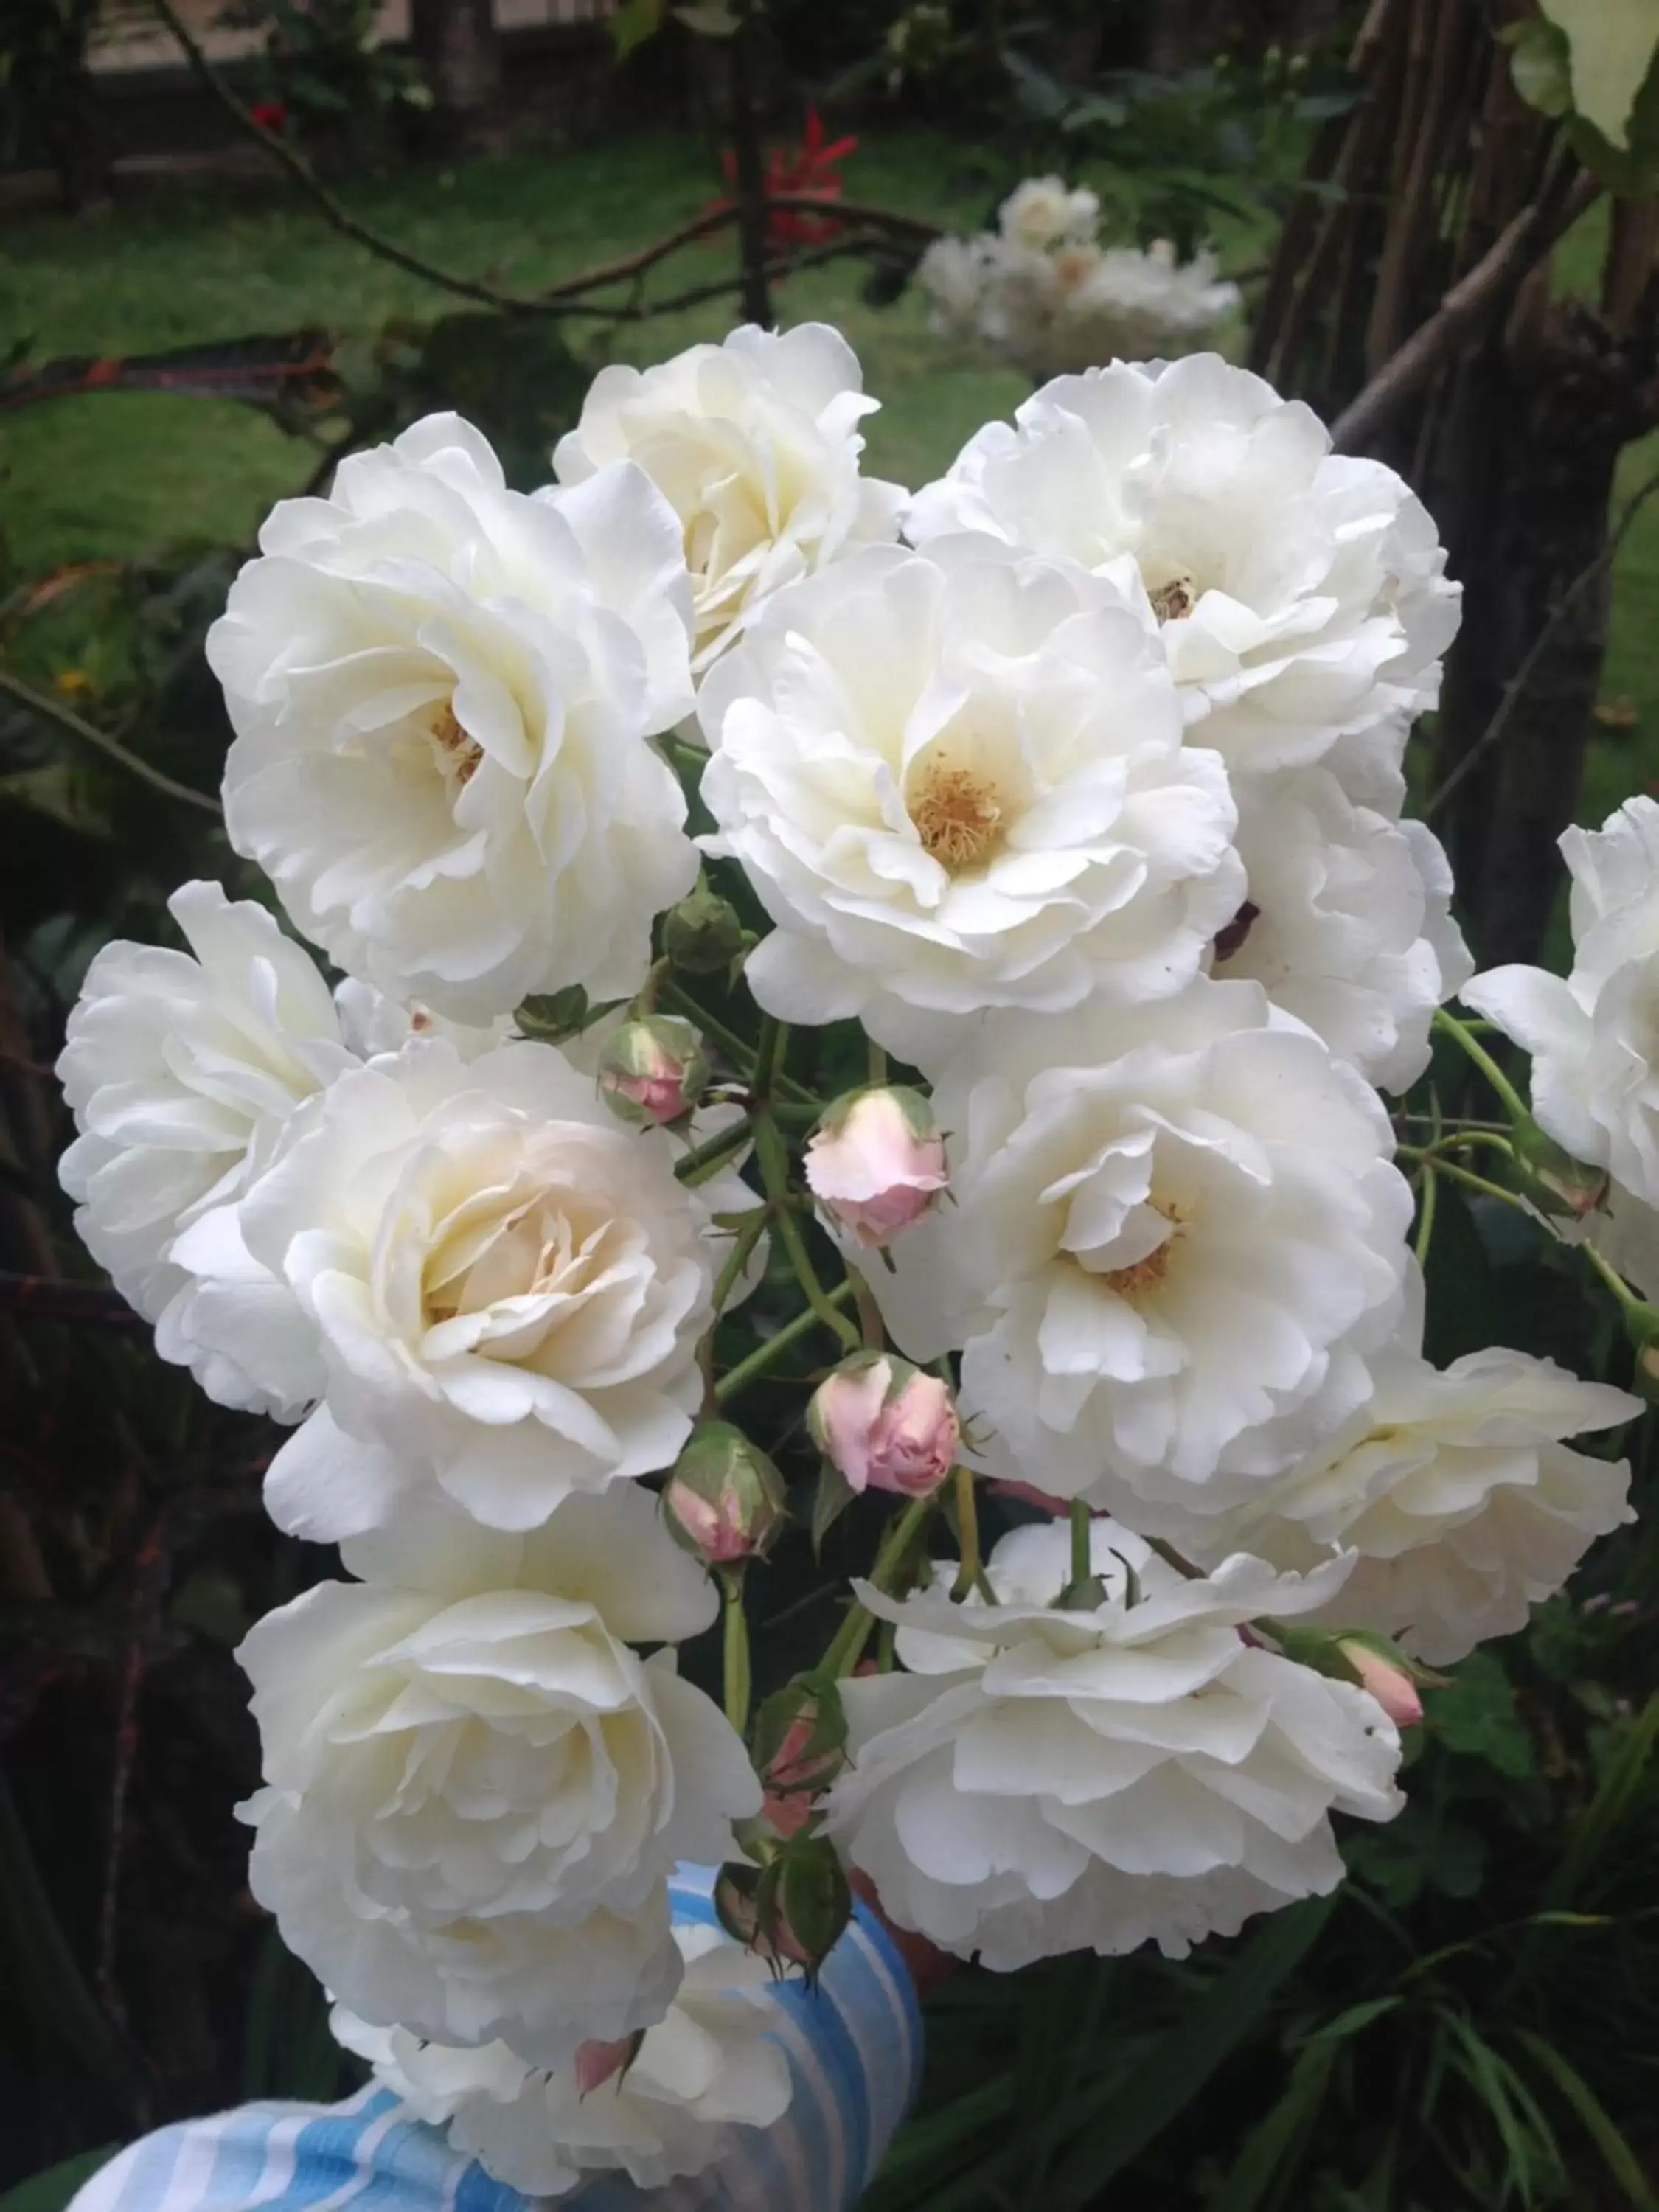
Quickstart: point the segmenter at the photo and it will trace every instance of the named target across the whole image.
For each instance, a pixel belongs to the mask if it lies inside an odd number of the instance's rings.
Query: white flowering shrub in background
[[[1241,295],[1207,252],[1182,264],[1169,240],[1157,240],[1146,250],[1099,242],[1100,207],[1096,195],[1050,177],[1024,180],[1001,206],[996,231],[939,238],[924,253],[918,272],[936,334],[989,352],[1038,380],[1114,362],[1172,357],[1212,342],[1237,315]]]
[[[1342,1879],[1340,1821],[1391,1819],[1424,1672],[1516,1627],[1629,1512],[1626,1463],[1572,1441],[1620,1428],[1639,1401],[1503,1346],[1436,1368],[1423,1353],[1437,1188],[1462,1178],[1544,1218],[1619,1302],[1643,1378],[1658,1351],[1659,1206],[1659,805],[1634,800],[1599,836],[1571,835],[1575,964],[1568,980],[1513,968],[1471,980],[1444,854],[1404,812],[1403,756],[1460,611],[1430,518],[1385,466],[1334,457],[1316,419],[1211,354],[1153,368],[1113,357],[1199,341],[1232,306],[1206,271],[1100,250],[1092,197],[1042,179],[1009,199],[999,235],[930,256],[935,301],[1058,377],[915,497],[860,477],[859,365],[833,331],[743,331],[651,370],[606,369],[557,455],[558,487],[516,495],[477,432],[446,416],[343,463],[328,495],[278,507],[210,643],[238,732],[225,772],[227,824],[301,935],[347,972],[337,988],[264,907],[193,883],[172,902],[188,951],[112,945],[92,966],[60,1066],[81,1133],[62,1165],[86,1244],[209,1397],[288,1424],[265,1483],[280,1527],[340,1547],[344,1571],[265,1618],[241,1649],[264,1747],[252,1887],[335,1999],[337,2037],[502,2181],[547,2197],[610,2171],[650,2188],[702,2168],[789,2100],[767,1976],[817,1968],[848,1921],[854,1869],[900,1928],[1000,1971],[1072,1950],[1187,1949]],[[755,1563],[846,1513],[882,1530],[817,1663],[751,1709],[748,1592]],[[821,1479],[801,1497],[743,1427],[746,1392],[806,1356]],[[668,1878],[681,1860],[718,1863],[724,1932],[670,1929]],[[1499,1114],[1448,1120],[1424,1079],[1434,1039],[1491,1088]],[[1443,1010],[1456,991],[1535,1057],[1533,1115],[1479,1036]],[[841,1024],[869,1079],[828,1097],[790,1031]],[[722,1703],[683,1672],[679,1650],[724,1616]],[[1028,1522],[981,1547],[991,1485],[1019,1496]],[[764,1271],[788,1303],[753,1327],[731,1316]]]

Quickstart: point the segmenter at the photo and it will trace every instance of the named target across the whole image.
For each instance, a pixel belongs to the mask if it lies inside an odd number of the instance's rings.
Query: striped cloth
[[[811,1992],[794,1979],[775,1990],[776,2036],[789,2060],[795,2091],[787,2113],[770,2130],[732,2129],[730,2148],[710,2170],[650,2191],[608,2174],[557,2200],[560,2212],[851,2212],[874,2174],[914,2095],[921,2064],[921,2021],[912,1979],[886,1932],[861,1906]],[[532,2212],[540,2202],[492,2179],[478,2164],[451,2151],[442,2131],[411,2118],[390,2092],[374,2084],[340,2105],[264,2102],[163,2129],[126,2148],[81,2189],[68,2212]],[[678,1922],[712,1923],[711,1873],[684,1869],[671,1888]]]

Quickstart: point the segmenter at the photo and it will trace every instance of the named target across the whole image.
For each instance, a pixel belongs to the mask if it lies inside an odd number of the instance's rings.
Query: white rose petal
[[[616,363],[602,370],[589,391],[579,424],[559,442],[553,461],[561,482],[578,485],[619,459],[636,462],[665,495],[678,520],[695,596],[695,668],[706,669],[772,593],[862,544],[893,540],[905,495],[900,488],[859,475],[864,439],[857,426],[879,403],[865,396],[858,360],[837,331],[810,323],[782,333],[741,326],[720,345],[701,344],[645,371]]]
[[[988,1465],[1059,1497],[1083,1496],[1160,1535],[1236,1504],[1345,1421],[1370,1395],[1370,1355],[1389,1340],[1404,1309],[1411,1194],[1392,1161],[1393,1134],[1377,1096],[1309,1032],[1273,1011],[1257,985],[1199,981],[1172,1003],[1127,1012],[1091,1004],[1062,1023],[1012,1016],[989,1022],[935,1085],[934,1109],[951,1143],[952,1205],[926,1218],[891,1248],[895,1271],[872,1270],[870,1283],[899,1348],[920,1363],[962,1348],[962,1413]]]
[[[702,793],[720,827],[709,849],[738,859],[776,926],[747,961],[746,976],[760,1004],[786,1019],[817,1024],[855,1014],[879,1040],[920,1065],[989,1006],[1070,1009],[1094,994],[1127,1001],[1170,995],[1188,979],[1243,897],[1243,872],[1231,844],[1235,813],[1218,758],[1182,744],[1181,714],[1153,636],[1111,584],[1071,564],[1027,560],[983,538],[925,555],[870,549],[781,598],[705,681],[699,708],[713,750]]]
[[[1488,971],[1464,987],[1460,995],[1532,1055],[1532,1107],[1540,1125],[1576,1158],[1609,1169],[1615,1182],[1649,1208],[1659,1204],[1659,801],[1639,795],[1628,800],[1596,833],[1571,827],[1559,842],[1571,880],[1570,916],[1576,955],[1570,978],[1519,965]]]
[[[155,1324],[161,1356],[190,1367],[218,1402],[262,1412],[296,1409],[282,1373],[254,1374],[200,1334],[196,1280],[177,1249],[181,1231],[230,1209],[267,1162],[283,1124],[300,1103],[355,1062],[328,988],[311,957],[255,902],[229,901],[217,884],[198,881],[185,884],[168,902],[191,952],[115,941],[94,957],[71,1016],[58,1071],[80,1133],[59,1163],[64,1188],[77,1200],[76,1230],[136,1310]],[[230,1265],[252,1279],[271,1365],[304,1350],[306,1332],[290,1295],[239,1256],[232,1225]]]
[[[1385,1820],[1399,1810],[1397,1730],[1370,1695],[1244,1643],[1238,1628],[1254,1617],[1303,1613],[1341,1585],[1341,1562],[1303,1581],[1237,1556],[1205,1580],[1183,1581],[1129,1530],[1103,1520],[1091,1527],[1091,1565],[1108,1591],[1095,1611],[1056,1611],[1054,1602],[1069,1579],[1069,1531],[1056,1524],[1020,1529],[997,1546],[987,1569],[998,1603],[951,1604],[944,1570],[935,1588],[898,1603],[863,1589],[865,1603],[898,1626],[897,1653],[907,1671],[843,1684],[852,1764],[828,1797],[828,1826],[843,1855],[872,1879],[890,1916],[944,1948],[1003,1972],[1077,1948],[1117,1955],[1153,1941],[1170,1957],[1212,1935],[1235,1933],[1249,1916],[1335,1888],[1344,1872],[1329,1825],[1333,1810]]]
[[[733,1850],[730,1822],[757,1810],[761,1793],[738,1737],[709,1699],[677,1677],[672,1650],[641,1662],[618,1631],[675,1638],[708,1626],[715,1601],[696,1563],[679,1554],[646,1495],[627,1490],[568,1503],[553,1528],[525,1539],[480,1536],[422,1546],[409,1582],[383,1578],[411,1563],[405,1536],[357,1547],[351,1562],[381,1577],[374,1584],[325,1583],[258,1624],[241,1648],[262,1737],[266,1785],[244,1810],[256,1831],[250,1882],[291,1947],[350,2009],[372,2023],[460,2045],[504,2039],[528,2062],[561,2067],[586,2039],[613,2040],[661,2018],[680,1980],[681,1961],[670,1932],[666,1880],[678,1859],[718,1862]],[[625,1563],[642,1576],[652,1595],[608,1620]]]
[[[279,503],[207,641],[238,736],[227,761],[224,799],[233,844],[268,870],[297,927],[340,965],[390,994],[467,1022],[489,1023],[532,994],[581,983],[598,998],[631,994],[648,965],[651,917],[688,890],[696,870],[678,781],[647,739],[688,708],[690,594],[673,513],[638,469],[618,464],[573,491],[511,492],[488,442],[456,416],[432,416],[387,446],[343,460],[329,496]]]
[[[662,1468],[684,1443],[702,1391],[695,1347],[708,1322],[714,1263],[704,1207],[675,1181],[672,1138],[621,1127],[586,1079],[551,1045],[518,1042],[468,1062],[443,1038],[419,1037],[342,1078],[295,1120],[272,1164],[240,1209],[246,1249],[270,1274],[289,1286],[315,1328],[323,1402],[277,1455],[266,1478],[269,1510],[289,1531],[329,1541],[369,1528],[438,1493],[489,1525],[517,1529],[539,1524],[567,1495]]]
[[[1407,1341],[1376,1364],[1376,1395],[1334,1441],[1246,1509],[1196,1535],[1206,1557],[1237,1545],[1286,1566],[1307,1567],[1331,1549],[1360,1555],[1339,1597],[1319,1616],[1334,1626],[1373,1629],[1398,1638],[1407,1650],[1432,1666],[1455,1662],[1481,1642],[1524,1627],[1530,1607],[1559,1591],[1594,1540],[1635,1517],[1627,1500],[1630,1467],[1569,1449],[1564,1439],[1635,1419],[1642,1405],[1622,1390],[1582,1382],[1553,1363],[1498,1346],[1466,1356],[1442,1372],[1423,1359]]]
[[[1449,913],[1451,872],[1437,839],[1420,823],[1401,823],[1349,800],[1334,776],[1320,767],[1234,780],[1240,815],[1238,845],[1248,878],[1248,908],[1218,945],[1213,974],[1261,981],[1273,1001],[1320,1034],[1334,1053],[1383,1090],[1404,1091],[1425,1072],[1430,1059],[1430,1026],[1435,1008],[1463,985],[1474,966]]]
[[[1442,657],[1457,629],[1461,592],[1444,578],[1445,556],[1425,512],[1401,479],[1378,462],[1332,455],[1328,432],[1304,404],[1283,401],[1263,380],[1209,354],[1166,364],[1114,366],[1057,380],[1020,406],[1015,425],[989,424],[970,441],[945,477],[916,495],[906,526],[915,543],[966,529],[988,531],[1038,554],[1071,556],[1094,568],[1135,566],[1162,623],[1164,647],[1196,734],[1237,769],[1259,771],[1316,760],[1343,736],[1377,730],[1435,704]]]
[[[702,2172],[740,2143],[742,2129],[770,2127],[787,2109],[793,2092],[787,2062],[775,2038],[768,1967],[715,1928],[681,1925],[673,1934],[685,1971],[667,2015],[649,2028],[623,2072],[583,2094],[572,2071],[532,2067],[501,2041],[468,2050],[422,2042],[404,2028],[375,2029],[337,2006],[331,2022],[337,2039],[373,2063],[376,2076],[428,2124],[444,2126],[455,2150],[477,2159],[492,2177],[538,2198],[562,2196],[594,2173],[620,2171],[641,2189],[660,2189],[678,2176]]]

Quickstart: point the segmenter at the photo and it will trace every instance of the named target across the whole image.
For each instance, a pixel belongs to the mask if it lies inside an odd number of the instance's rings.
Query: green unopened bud
[[[1607,1170],[1576,1159],[1529,1117],[1515,1124],[1513,1141],[1520,1187],[1524,1195],[1547,1218],[1581,1220],[1603,1203],[1610,1184]]]
[[[624,1023],[609,1040],[599,1059],[599,1085],[613,1111],[635,1127],[663,1127],[682,1121],[693,1110],[707,1089],[710,1071],[700,1036],[688,1022],[674,1017],[652,1015]]]
[[[786,1486],[773,1462],[732,1424],[714,1420],[699,1427],[682,1451],[663,1493],[670,1528],[682,1544],[714,1567],[732,1567],[767,1553],[787,1520]]]
[[[810,1983],[816,1976],[852,1917],[853,1902],[848,1880],[831,1844],[823,1835],[799,1834],[770,1850],[760,1865],[732,1862],[721,1869],[713,1896],[717,1915],[726,1931],[781,1973],[793,1965],[803,1968]]]
[[[691,892],[665,913],[662,927],[662,950],[675,968],[692,975],[709,975],[727,969],[744,950],[747,938],[740,918],[732,906],[701,877]]]

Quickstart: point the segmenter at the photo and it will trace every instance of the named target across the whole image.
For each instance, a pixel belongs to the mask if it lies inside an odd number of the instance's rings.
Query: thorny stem
[[[714,1389],[715,1402],[722,1407],[774,1364],[777,1358],[820,1325],[820,1316],[809,1310],[797,1316],[720,1379]],[[836,1309],[851,1301],[853,1291],[851,1283],[844,1282],[828,1294],[828,1304]]]
[[[1618,1302],[1622,1312],[1628,1314],[1642,1310],[1644,1302],[1633,1294],[1620,1275],[1593,1244],[1587,1242],[1577,1248],[1588,1260]]]
[[[720,1048],[746,1076],[755,1066],[755,1048],[714,1016],[710,1015],[676,980],[665,982],[659,993],[659,1000],[687,1018]],[[774,1084],[781,1097],[797,1103],[818,1108],[822,1103],[803,1085],[778,1071]]]
[[[732,1249],[716,1279],[713,1294],[713,1311],[717,1317],[721,1314],[768,1224],[770,1216],[769,1206],[757,1207],[737,1231]]]
[[[1421,1200],[1418,1229],[1413,1248],[1414,1255],[1420,1268],[1426,1267],[1433,1235],[1437,1204],[1437,1175],[1434,1160],[1425,1158],[1422,1164]]]
[[[748,1120],[742,1118],[685,1154],[674,1168],[677,1177],[683,1183],[692,1187],[705,1180],[750,1140]]]
[[[1481,1194],[1494,1198],[1529,1216],[1532,1211],[1516,1194],[1455,1163],[1443,1154],[1432,1153],[1426,1148],[1402,1146],[1398,1148],[1400,1156],[1425,1163],[1436,1176],[1444,1176]]]

